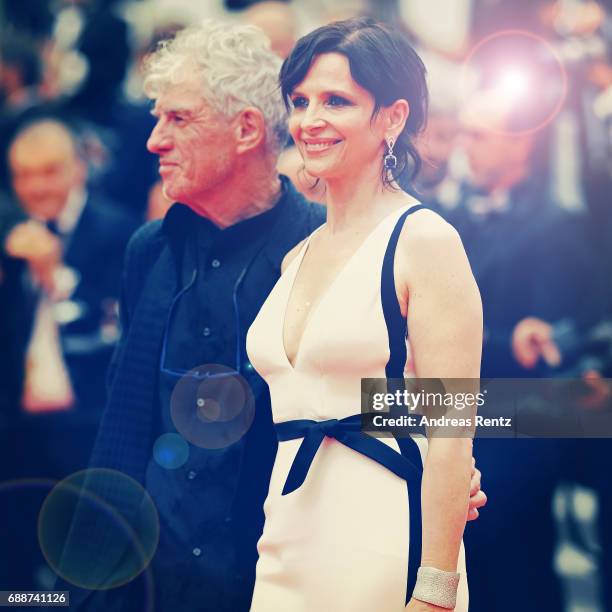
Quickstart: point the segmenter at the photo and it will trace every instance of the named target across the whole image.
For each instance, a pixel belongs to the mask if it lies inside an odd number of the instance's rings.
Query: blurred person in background
[[[149,190],[157,179],[155,158],[146,149],[146,141],[154,123],[147,104],[128,101],[123,92],[127,71],[132,55],[129,26],[124,19],[120,18],[114,6],[116,2],[95,2],[91,0],[81,3],[78,17],[81,22],[81,29],[75,47],[87,67],[85,75],[75,92],[59,103],[58,112],[76,126],[84,142],[97,157],[95,171],[92,181],[111,199],[124,207],[130,214],[144,218]]]
[[[298,26],[294,10],[290,3],[275,1],[262,1],[251,5],[241,14],[245,22],[258,27],[262,29],[270,41],[272,51],[285,60],[295,45]]]
[[[45,119],[21,126],[9,147],[9,164],[12,189],[17,206],[6,220],[0,258],[4,272],[0,287],[2,329],[7,329],[8,343],[3,346],[3,359],[8,353],[10,404],[3,415],[8,441],[3,449],[8,459],[2,469],[7,480],[22,478],[63,478],[75,471],[86,467],[105,402],[105,375],[117,334],[115,310],[119,292],[120,266],[127,241],[135,226],[134,220],[87,187],[87,169],[70,129],[56,119]],[[1,577],[3,584],[32,588],[41,586],[35,579],[38,569],[45,566],[32,525],[36,524],[37,506],[7,508],[2,519],[12,526],[2,537],[1,548],[11,552],[11,563]]]
[[[458,121],[455,113],[432,110],[428,117],[428,123],[419,143],[423,158],[423,165],[419,173],[416,187],[419,194],[423,195],[424,201],[436,207],[439,200],[438,191],[443,188],[443,183],[449,176],[449,162],[457,141],[458,129]]]
[[[585,196],[598,249],[603,256],[608,276],[608,289],[612,297],[612,219],[610,203],[610,195],[612,188],[612,44],[609,44],[606,56],[595,59],[589,63],[587,75],[590,87],[584,89],[590,93],[585,103],[583,113],[584,121],[588,128],[582,131],[584,156],[582,167]]]
[[[612,56],[610,41],[611,22],[610,3],[586,2],[579,5],[554,1],[542,15],[542,19],[558,42],[559,50],[565,61],[570,82],[568,100],[560,117],[555,123],[557,131],[554,186],[570,205],[581,208],[586,216],[593,245],[605,271],[601,286],[607,295],[606,308],[600,321],[587,320],[587,326],[572,321],[560,334],[554,321],[532,317],[521,322],[513,332],[513,349],[517,360],[530,370],[544,362],[557,366],[556,372],[563,376],[581,376],[601,394],[593,405],[603,407],[609,402],[611,388],[608,380],[612,375],[612,339],[608,330],[612,317],[612,216],[610,212],[610,195],[612,188]],[[612,491],[609,484],[612,452],[610,439],[572,440],[570,452],[575,459],[568,469],[568,478],[596,496],[598,508],[595,522],[597,549],[584,538],[580,529],[573,529],[575,537],[571,543],[581,554],[594,561],[599,580],[603,609],[612,611],[612,526],[608,518],[612,512]],[[565,370],[568,355],[580,357],[575,367]],[[573,519],[577,524],[581,519],[575,515]]]
[[[10,0],[3,3],[3,10],[0,16],[4,22],[4,24],[0,21],[0,25],[6,25],[6,30],[12,28],[29,36],[39,39],[49,37],[53,26],[53,11],[54,7],[46,0],[28,0],[12,1]]]
[[[608,269],[612,271],[612,251],[609,238],[612,228],[609,211],[609,194],[612,187],[612,48],[612,17],[609,3],[586,0],[579,3],[558,1],[545,3],[540,12],[540,20],[563,63],[569,85],[566,99],[553,127],[554,138],[551,159],[551,185],[555,198],[566,208],[588,212],[589,229],[596,249]],[[608,281],[608,288],[612,290],[612,281]]]
[[[22,409],[32,412],[72,409],[79,418],[96,424],[104,405],[104,375],[112,350],[112,325],[119,288],[119,272],[127,239],[135,227],[134,220],[88,188],[86,163],[80,157],[74,137],[65,125],[53,118],[34,122],[21,127],[9,147],[9,164],[13,193],[22,210],[22,219],[15,223],[4,239],[4,256],[22,268],[23,274],[14,288],[16,296],[21,295],[29,307],[20,313],[27,345],[22,346],[26,362]],[[52,312],[41,306],[53,303],[54,322],[59,323],[59,361],[65,361],[68,377],[65,396],[53,397],[52,365],[48,360],[52,354],[37,344],[37,333],[44,337],[46,323],[40,323]]]
[[[24,357],[23,348],[27,340],[24,335],[23,326],[20,322],[24,306],[20,293],[14,290],[18,285],[22,268],[21,263],[7,256],[3,249],[0,249],[0,345],[2,349],[0,353],[0,424],[8,425],[9,419],[13,417],[21,399],[24,363]],[[15,224],[22,220],[23,216],[21,211],[10,198],[0,193],[0,242]],[[3,462],[3,466],[9,465]]]
[[[544,173],[547,158],[541,143],[546,141],[541,131],[519,131],[513,117],[486,98],[465,110],[462,116],[462,140],[469,167],[469,177],[462,183],[459,204],[448,213],[448,218],[460,232],[485,299],[485,347],[482,370],[482,376],[522,376],[529,375],[512,356],[511,335],[517,323],[526,317],[532,316],[555,322],[567,318],[588,326],[598,320],[605,308],[605,298],[601,290],[601,268],[589,243],[585,215],[568,213],[557,207],[548,194]]]
[[[1,33],[0,44],[0,191],[6,194],[10,191],[8,169],[6,165],[6,157],[8,145],[20,120],[30,112],[38,107],[42,101],[40,95],[39,89],[42,79],[43,66],[39,57],[41,46],[35,39],[22,33],[7,31]]]
[[[550,201],[540,167],[546,160],[538,157],[543,135],[536,131],[521,131],[521,121],[528,120],[521,108],[516,114],[494,97],[483,95],[462,113],[461,135],[471,174],[461,187],[459,204],[446,215],[460,233],[482,294],[485,331],[482,368],[482,377],[520,377],[540,375],[554,371],[543,360],[530,364],[516,359],[512,345],[513,331],[527,326],[533,316],[549,320],[596,321],[604,306],[598,264],[587,240],[583,218],[563,212]],[[504,440],[480,439],[475,442],[475,455],[486,473],[491,510],[482,521],[466,531],[466,545],[473,552],[469,559],[471,610],[486,611],[561,609],[561,590],[552,566],[556,537],[551,511],[553,493],[560,479],[566,475],[564,463],[571,460],[566,447],[557,440]],[[549,355],[552,367],[557,365],[555,352]],[[525,498],[530,500],[528,509],[521,503]],[[529,547],[528,559],[524,547]]]
[[[444,216],[445,212],[458,204],[460,180],[459,175],[453,166],[458,146],[459,126],[458,110],[454,104],[441,104],[432,98],[426,127],[416,144],[423,161],[421,169],[412,186],[408,185],[404,188],[410,191],[424,203]]]
[[[9,113],[14,114],[40,102],[38,87],[41,81],[41,63],[38,55],[40,50],[34,39],[22,34],[14,32],[7,32],[3,35],[0,45],[0,108],[3,108],[3,113]]]
[[[22,217],[22,213],[10,195],[10,182],[6,159],[7,150],[19,118],[41,102],[40,87],[44,74],[44,69],[40,56],[45,40],[49,37],[53,20],[49,4],[46,0],[26,0],[22,2],[5,2],[0,11],[0,244],[11,229]],[[24,340],[20,336],[19,320],[22,305],[14,294],[15,279],[20,273],[19,266],[0,249],[0,333],[2,352],[0,359],[0,403],[3,415],[11,414],[20,401],[23,363],[19,356]]]

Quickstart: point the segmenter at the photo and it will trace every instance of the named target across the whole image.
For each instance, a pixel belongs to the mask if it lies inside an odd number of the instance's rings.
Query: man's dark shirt
[[[187,218],[191,217],[191,234],[187,237],[181,265],[181,283],[183,287],[188,285],[196,273],[196,280],[192,287],[177,301],[172,323],[167,331],[167,351],[165,368],[176,371],[187,371],[204,364],[220,364],[233,369],[237,367],[236,344],[236,320],[233,303],[236,284],[242,274],[269,238],[283,204],[281,201],[278,206],[222,230],[208,220],[188,210],[181,211]],[[163,431],[173,431],[173,426],[169,412],[170,398],[177,380],[176,376],[162,375],[159,385],[162,425]],[[246,332],[245,323],[240,320],[241,344],[240,358],[242,367],[249,372],[244,346]],[[239,304],[239,310],[251,320],[252,310],[245,304]]]
[[[196,273],[195,282],[177,302],[171,324],[166,333],[167,347],[166,359],[159,380],[159,411],[158,434],[177,432],[171,416],[171,397],[179,377],[168,372],[188,371],[200,365],[218,364],[234,369],[241,365],[241,373],[250,377],[255,376],[245,354],[245,338],[248,324],[254,317],[253,306],[238,303],[240,315],[240,364],[237,364],[236,345],[237,325],[234,306],[235,288],[241,276],[268,239],[284,202],[272,209],[222,230],[209,221],[188,210],[180,211],[190,222],[181,264],[181,285],[188,286]],[[203,593],[211,588],[202,577],[204,573],[216,583],[214,590],[218,590],[227,579],[227,571],[236,575],[226,586],[228,598],[235,596],[237,582],[244,582],[233,532],[232,502],[235,496],[243,459],[244,443],[238,442],[221,449],[209,449],[191,445],[187,462],[177,469],[169,470],[160,466],[152,457],[147,468],[146,487],[153,497],[160,515],[161,536],[154,567],[163,573],[164,587],[156,598],[161,609],[170,609],[183,601],[187,606],[195,582]],[[259,459],[268,462],[271,454]]]
[[[109,399],[89,466],[121,471],[149,489],[160,516],[160,540],[151,567],[156,611],[186,610],[239,612],[248,610],[255,578],[256,546],[264,524],[263,507],[277,444],[272,423],[269,394],[266,385],[248,363],[245,351],[246,332],[279,277],[283,256],[324,221],[324,208],[309,203],[296,191],[286,177],[281,177],[283,190],[278,204],[268,212],[221,231],[184,206],[176,203],[161,222],[148,223],[133,236],[126,256],[120,309],[123,332],[109,371]],[[190,443],[187,462],[176,469],[164,469],[153,461],[153,448],[161,434],[175,431],[168,406],[173,387],[180,378],[161,372],[160,359],[165,337],[168,348],[163,370],[186,370],[209,363],[236,368],[236,332],[241,350],[241,374],[248,382],[255,400],[254,420],[240,441],[219,450],[207,450]],[[69,561],[72,548],[83,558],[104,556],[106,565],[122,555],[121,543],[110,542],[104,530],[91,529],[88,515],[76,516],[62,557]],[[143,582],[140,577],[125,587],[97,592],[72,590],[71,598],[78,610],[141,610]],[[138,507],[110,485],[110,500],[129,523],[138,512]],[[195,284],[176,302],[170,328],[166,322],[174,299],[193,277],[194,267],[198,269]],[[234,297],[239,311],[239,333],[234,314]]]

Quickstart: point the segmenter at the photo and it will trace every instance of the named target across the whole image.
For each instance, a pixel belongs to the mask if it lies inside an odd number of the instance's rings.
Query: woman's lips
[[[328,141],[311,142],[303,141],[305,151],[309,153],[315,153],[327,151],[332,148],[338,144],[340,144],[341,140],[326,140]]]

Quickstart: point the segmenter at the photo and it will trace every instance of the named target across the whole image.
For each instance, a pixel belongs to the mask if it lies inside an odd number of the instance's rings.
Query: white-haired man
[[[151,565],[157,610],[248,610],[255,576],[256,544],[263,526],[263,506],[276,447],[267,388],[250,366],[245,353],[246,332],[279,275],[283,256],[325,219],[323,209],[305,201],[275,167],[285,136],[285,111],[277,83],[280,60],[272,53],[262,32],[251,26],[231,26],[208,22],[181,32],[156,52],[149,62],[145,90],[155,102],[153,112],[158,120],[147,145],[159,157],[164,194],[175,202],[162,222],[152,222],[135,234],[128,249],[121,311],[123,334],[111,371],[110,399],[91,465],[113,468],[131,476],[148,490],[159,511],[160,540]],[[116,590],[126,599],[132,597],[130,610],[141,609],[136,588]],[[165,444],[175,431],[189,440],[188,458],[179,443]],[[246,378],[256,401],[254,412],[240,386]],[[85,546],[94,547],[99,535],[84,529]],[[139,533],[133,516],[122,511],[123,518]],[[104,607],[112,603],[113,591],[104,594]],[[480,493],[473,503],[480,506],[484,496]],[[68,550],[66,568],[72,567]]]

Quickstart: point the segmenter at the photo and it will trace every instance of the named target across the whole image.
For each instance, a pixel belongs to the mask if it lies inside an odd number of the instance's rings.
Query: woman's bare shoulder
[[[416,212],[407,218],[402,229],[398,244],[398,250],[406,264],[406,269],[411,275],[434,270],[444,270],[448,273],[459,268],[464,268],[467,263],[467,257],[460,237],[456,229],[438,214],[430,209],[424,209]]]
[[[441,215],[430,209],[426,208],[417,211],[406,218],[400,237],[399,244],[403,248],[409,248],[419,246],[424,246],[428,243],[432,243],[437,247],[447,245],[450,249],[453,243],[460,241],[459,234],[453,226],[444,219]]]

